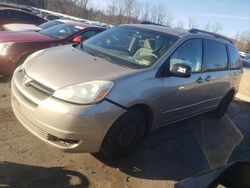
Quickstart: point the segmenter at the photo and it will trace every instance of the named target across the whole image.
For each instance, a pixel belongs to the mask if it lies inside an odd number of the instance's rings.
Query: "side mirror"
[[[73,42],[77,44],[80,44],[83,40],[84,42],[84,40],[82,36],[77,36],[73,38]]]
[[[171,76],[181,77],[185,78],[189,78],[191,75],[191,67],[185,64],[177,63],[173,65],[170,69]]]

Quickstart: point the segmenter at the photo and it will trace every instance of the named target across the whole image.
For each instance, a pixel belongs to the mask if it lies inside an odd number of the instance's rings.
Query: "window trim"
[[[229,65],[230,61],[229,56],[227,45],[227,44],[213,40],[209,39],[205,39],[205,59],[204,63],[203,72],[216,72],[229,70],[229,67],[230,63]],[[226,50],[227,58],[227,67],[223,69],[210,70],[206,70],[206,65],[208,61],[208,53],[207,48],[208,50],[208,46],[207,42],[210,41],[220,44],[224,45]]]

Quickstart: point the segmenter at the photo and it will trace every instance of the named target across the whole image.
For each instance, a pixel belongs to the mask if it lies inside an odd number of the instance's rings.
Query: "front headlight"
[[[11,45],[13,43],[0,43],[0,54],[1,56],[5,56],[7,53],[8,49]]]
[[[110,92],[114,85],[114,83],[110,81],[88,81],[90,82],[86,82],[77,84],[59,89],[54,92],[53,96],[59,99],[65,100],[66,101],[75,103],[80,104],[90,104],[99,102]]]

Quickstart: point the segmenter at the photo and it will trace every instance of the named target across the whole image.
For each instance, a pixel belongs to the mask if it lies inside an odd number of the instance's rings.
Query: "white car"
[[[13,23],[11,24],[6,24],[2,26],[2,29],[5,31],[39,31],[43,29],[35,25],[31,24],[14,23]]]
[[[76,22],[68,19],[56,19],[58,20],[49,21],[37,26],[32,24],[20,24],[18,23],[6,24],[2,26],[2,31],[38,31],[57,25],[62,24]]]

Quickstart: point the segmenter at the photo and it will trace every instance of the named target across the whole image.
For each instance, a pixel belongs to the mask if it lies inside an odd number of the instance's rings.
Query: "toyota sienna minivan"
[[[212,112],[214,117],[221,118],[225,113],[228,106],[237,92],[242,73],[241,63],[236,46],[228,39],[220,35],[193,29],[188,31],[162,26],[146,24],[135,24],[131,25],[122,25],[106,31],[84,42],[79,46],[69,45],[50,48],[36,52],[29,56],[24,63],[16,69],[12,81],[12,107],[17,118],[28,130],[41,139],[54,146],[68,152],[100,152],[109,158],[121,157],[136,147],[141,141],[146,132],[205,112]]]

